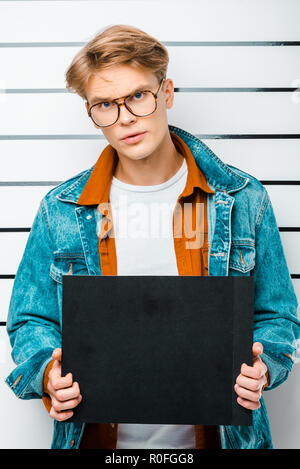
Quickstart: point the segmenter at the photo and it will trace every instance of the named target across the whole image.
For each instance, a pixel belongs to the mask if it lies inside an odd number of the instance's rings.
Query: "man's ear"
[[[174,100],[174,85],[172,79],[167,79],[164,84],[164,92],[166,96],[165,100],[166,108],[168,109],[172,108]]]

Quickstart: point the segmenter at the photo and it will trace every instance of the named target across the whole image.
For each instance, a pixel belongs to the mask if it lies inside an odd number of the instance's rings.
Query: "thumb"
[[[52,354],[52,358],[55,360],[61,361],[62,357],[62,352],[60,348],[58,348],[54,350]]]
[[[257,357],[263,353],[263,345],[259,342],[255,342],[253,345],[252,350],[254,359],[256,357]]]

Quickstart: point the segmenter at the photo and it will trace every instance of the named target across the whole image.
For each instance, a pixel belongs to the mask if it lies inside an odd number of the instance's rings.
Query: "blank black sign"
[[[169,424],[252,425],[252,413],[239,405],[236,401],[237,396],[233,388],[242,363],[252,364],[253,318],[253,278],[233,276],[110,276],[64,275],[63,281],[62,374],[72,373],[74,381],[78,381],[83,398],[69,422]]]

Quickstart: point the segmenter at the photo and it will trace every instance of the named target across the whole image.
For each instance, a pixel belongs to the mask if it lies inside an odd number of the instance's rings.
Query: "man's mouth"
[[[144,132],[140,132],[132,134],[125,136],[127,137],[123,137],[122,141],[123,140],[127,138],[134,137],[141,134],[146,133]]]

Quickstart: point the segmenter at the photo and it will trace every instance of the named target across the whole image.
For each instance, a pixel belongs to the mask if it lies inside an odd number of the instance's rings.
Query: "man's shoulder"
[[[58,202],[57,196],[68,189],[72,187],[75,187],[78,183],[79,185],[81,180],[82,180],[84,185],[84,181],[88,181],[87,180],[91,173],[94,167],[93,165],[92,167],[88,168],[63,181],[47,192],[43,198],[44,202],[47,204],[52,204]]]
[[[256,177],[250,173],[247,172],[239,168],[229,164],[227,164],[231,171],[249,180],[247,184],[242,190],[243,191],[249,192],[252,194],[256,193],[259,196],[263,196],[266,192],[266,190],[262,182]]]
[[[235,199],[236,210],[241,210],[242,213],[248,213],[255,221],[255,225],[262,217],[270,199],[269,195],[267,190],[261,181],[256,177],[249,173],[234,166],[228,164],[229,169],[245,179],[245,182],[248,178],[247,184],[243,188],[238,191],[231,194]]]

